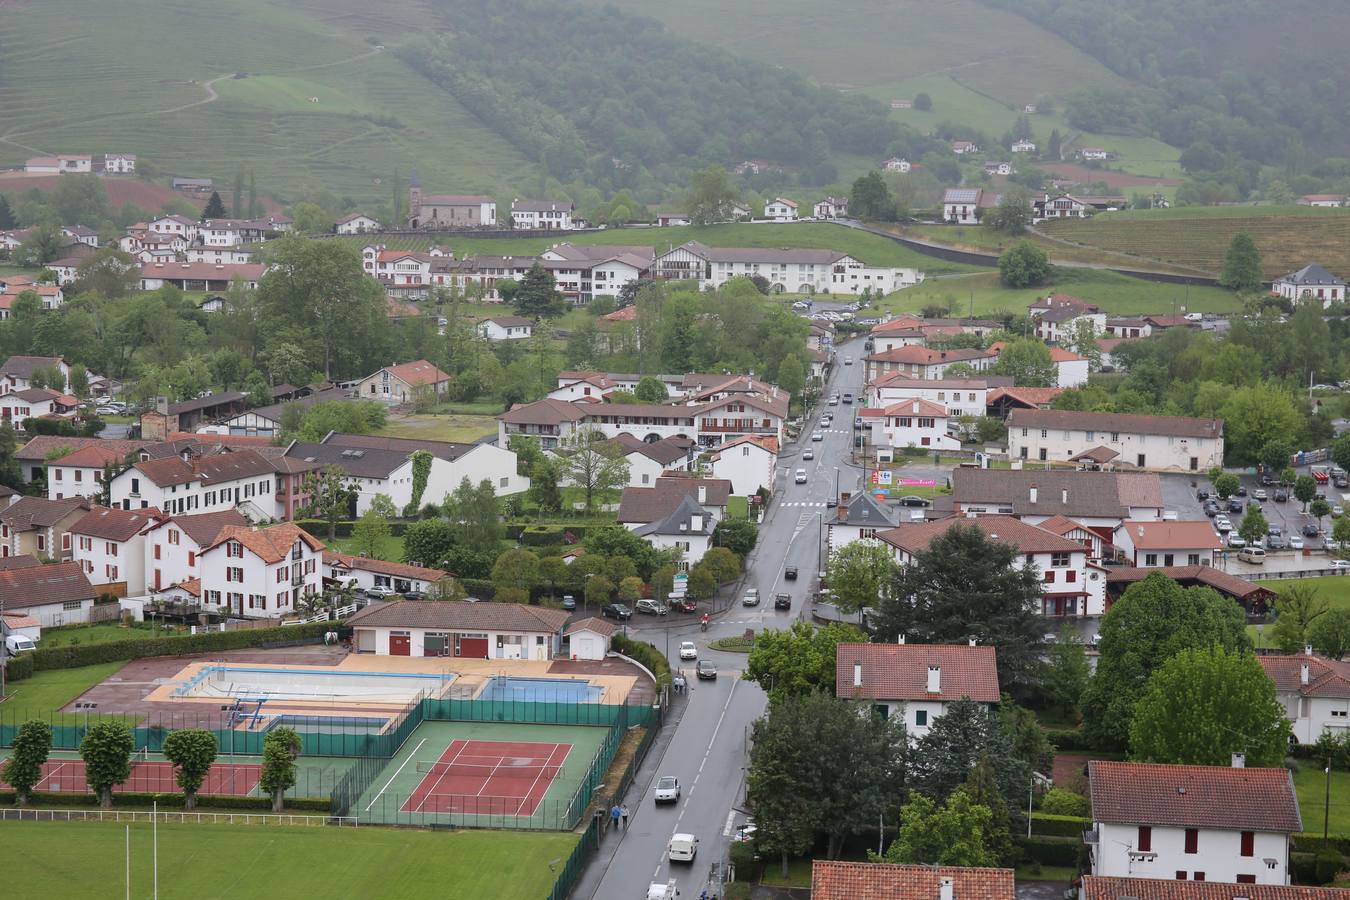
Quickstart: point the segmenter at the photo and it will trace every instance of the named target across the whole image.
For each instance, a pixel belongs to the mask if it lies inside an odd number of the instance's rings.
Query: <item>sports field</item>
[[[260,784],[262,761],[259,756],[220,756],[209,772],[199,792],[203,795],[264,797]],[[285,793],[287,797],[328,797],[338,781],[353,765],[354,759],[323,757],[304,758],[296,759],[297,773],[296,785]],[[114,792],[153,793],[182,793],[175,780],[173,765],[160,754],[138,754],[132,763],[131,774],[127,781],[114,787]],[[44,765],[42,780],[33,788],[40,792],[65,793],[86,793],[90,791],[85,775],[85,764],[76,752],[55,750]],[[0,780],[0,790],[10,790],[10,786]],[[0,752],[0,763],[9,755]]]
[[[158,828],[159,892],[161,897],[236,900],[321,897],[329,899],[434,896],[443,900],[538,900],[547,896],[561,866],[573,850],[578,836],[568,832],[432,832],[403,829],[322,828],[159,824]],[[23,862],[5,867],[4,888],[7,896],[46,900],[92,900],[124,895],[126,824],[86,822],[0,822],[0,842],[5,859]],[[152,881],[150,824],[130,825],[132,896],[150,897]]]
[[[591,775],[593,763],[611,729],[593,726],[513,724],[494,722],[423,721],[409,737],[396,756],[388,760],[354,804],[348,814],[373,823],[552,829],[567,827],[575,813],[578,791]]]

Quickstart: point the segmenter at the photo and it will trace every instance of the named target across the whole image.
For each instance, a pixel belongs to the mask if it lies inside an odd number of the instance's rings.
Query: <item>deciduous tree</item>
[[[1273,609],[1276,619],[1270,631],[1271,640],[1285,653],[1301,652],[1308,642],[1308,632],[1313,623],[1329,612],[1331,604],[1312,584],[1294,584],[1280,590],[1273,604]]]
[[[1226,500],[1235,495],[1241,485],[1240,480],[1237,475],[1230,473],[1224,473],[1213,479],[1212,482],[1215,494],[1221,499]]]
[[[1033,338],[1019,338],[1011,341],[1001,350],[993,370],[995,374],[1013,377],[1017,386],[1038,387],[1054,386],[1058,381],[1058,369],[1045,344]]]
[[[720,520],[714,530],[713,541],[717,547],[724,547],[743,559],[754,549],[758,538],[758,526],[750,520],[737,518]]]
[[[1051,269],[1048,256],[1044,251],[1028,241],[1019,242],[1002,254],[999,259],[1000,278],[1004,286],[1011,288],[1023,288],[1035,286],[1043,283],[1050,277]]]
[[[860,219],[869,220],[892,221],[895,216],[895,202],[885,181],[879,172],[873,171],[853,182],[849,206],[851,214]]]
[[[744,677],[759,684],[772,698],[805,695],[817,690],[834,695],[836,680],[836,647],[843,643],[866,643],[866,635],[856,627],[843,623],[832,623],[819,628],[808,622],[797,621],[786,630],[766,629],[757,636],[748,658]]]
[[[453,492],[447,494],[442,504],[442,512],[450,524],[454,544],[482,551],[496,550],[502,533],[501,511],[493,483],[486,478],[474,485],[466,475]]]
[[[701,226],[730,221],[733,217],[732,210],[739,196],[724,168],[717,164],[691,173],[690,186],[686,204],[693,226]]]
[[[509,588],[523,591],[528,599],[530,589],[539,582],[539,560],[535,552],[525,549],[511,549],[503,552],[497,559],[492,571],[492,580],[498,588]]]
[[[559,463],[554,457],[541,456],[534,464],[529,472],[531,480],[528,496],[543,514],[550,515],[559,513],[562,508],[563,498],[559,483]]]
[[[15,806],[26,806],[33,788],[43,779],[43,765],[48,761],[52,740],[50,726],[44,721],[34,719],[20,725],[14,739],[12,756],[0,766],[0,779],[9,784],[16,794]]]
[[[217,737],[210,731],[202,729],[178,729],[173,731],[163,741],[163,752],[167,760],[173,765],[176,783],[185,792],[184,809],[189,810],[195,809],[197,805],[197,793],[215,761],[218,751]]]
[[[891,553],[886,546],[872,540],[860,540],[849,543],[833,553],[826,568],[832,602],[840,612],[849,615],[859,613],[866,608],[875,608],[884,602],[895,583],[897,568]]]
[[[629,466],[620,449],[606,441],[598,429],[591,427],[581,427],[561,442],[556,452],[562,463],[563,471],[569,476],[569,480],[583,492],[586,515],[593,514],[596,495],[623,487],[628,482]]]
[[[329,465],[307,473],[303,481],[303,492],[308,498],[303,508],[303,515],[319,519],[327,523],[329,543],[336,538],[336,523],[349,517],[358,492],[354,484],[343,470],[336,466]]]
[[[920,865],[974,867],[995,867],[1002,863],[987,845],[987,835],[992,823],[992,813],[988,808],[973,802],[965,790],[957,790],[941,806],[922,794],[912,795],[910,801],[901,808],[899,833],[884,855],[878,856],[868,851],[873,862]]]
[[[1130,728],[1131,756],[1145,762],[1214,766],[1227,765],[1234,751],[1245,752],[1249,766],[1272,767],[1280,765],[1289,747],[1289,724],[1275,695],[1275,684],[1251,652],[1215,646],[1184,649],[1163,663],[1150,677],[1136,708]]]
[[[131,774],[130,758],[134,748],[134,739],[129,727],[119,722],[104,721],[96,723],[88,728],[80,745],[80,753],[85,765],[85,781],[98,798],[102,808],[110,808],[112,804],[112,787],[127,781]]]
[[[388,519],[372,506],[359,517],[352,530],[352,546],[357,554],[373,559],[386,559],[384,550],[392,534]]]
[[[282,726],[270,730],[263,741],[263,756],[260,783],[262,788],[272,796],[272,812],[279,813],[284,810],[284,792],[294,786],[297,772],[295,760],[300,754],[302,746],[300,735],[291,727]]]
[[[1238,535],[1250,545],[1257,545],[1265,536],[1269,529],[1269,524],[1260,509],[1253,505],[1249,505],[1239,525]]]
[[[1047,649],[1047,661],[1045,687],[1051,701],[1061,713],[1076,718],[1091,675],[1091,671],[1084,646],[1072,624],[1066,622],[1060,629],[1055,640]]]
[[[1260,289],[1262,278],[1260,254],[1251,236],[1244,232],[1238,232],[1232,239],[1226,253],[1223,267],[1219,280],[1221,285],[1235,291],[1254,291]]]
[[[1333,659],[1338,659],[1350,650],[1350,608],[1338,608],[1329,611],[1310,624],[1307,631],[1307,639],[1317,651]]]

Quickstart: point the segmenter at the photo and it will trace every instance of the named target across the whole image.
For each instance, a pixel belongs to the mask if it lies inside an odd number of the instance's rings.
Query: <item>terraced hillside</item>
[[[535,167],[446,93],[414,73],[390,51],[402,34],[419,32],[437,19],[426,0],[384,0],[377,8],[351,0],[308,0],[280,5],[263,0],[119,0],[114,4],[83,0],[19,1],[0,9],[0,164],[13,164],[39,153],[133,152],[162,172],[232,181],[240,167],[256,172],[259,191],[290,199],[321,187],[360,199],[388,199],[392,178],[417,168],[424,182],[444,191],[504,191],[534,175]]]
[[[1311,263],[1317,263],[1340,275],[1350,274],[1350,212],[1343,210],[1315,210],[1298,207],[1283,207],[1258,210],[1249,208],[1181,209],[1103,214],[1087,220],[1048,222],[1038,227],[1048,235],[1099,249],[1131,254],[1142,261],[1155,260],[1218,274],[1231,239],[1239,232],[1250,233],[1260,250],[1265,278],[1272,279]]]

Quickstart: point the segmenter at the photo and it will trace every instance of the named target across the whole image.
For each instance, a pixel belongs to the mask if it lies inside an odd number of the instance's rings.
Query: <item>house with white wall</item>
[[[916,379],[904,374],[896,374],[883,377],[869,384],[866,389],[868,408],[883,408],[909,400],[923,400],[943,406],[951,417],[986,415],[990,386],[986,380],[973,378],[937,379]]]
[[[773,292],[849,294],[861,294],[865,289],[886,294],[921,282],[925,276],[918,269],[870,266],[846,253],[829,250],[805,249],[709,247],[697,241],[689,241],[656,257],[651,264],[651,276],[659,280],[697,280],[701,290],[711,290],[721,287],[733,278],[760,276],[768,281]]]
[[[478,332],[485,339],[495,342],[521,340],[529,338],[532,333],[532,320],[523,317],[511,315],[489,317],[478,324]]]
[[[116,475],[110,483],[109,492],[112,505],[128,510],[155,507],[171,515],[214,512],[240,508],[253,520],[284,517],[285,512],[278,502],[278,471],[272,460],[251,448],[184,458],[178,456],[141,460]]]
[[[752,496],[761,489],[772,491],[774,487],[779,444],[777,437],[762,435],[744,435],[710,448],[702,458],[702,463],[711,478],[730,480],[732,494],[739,496]]]
[[[1124,555],[1130,565],[1142,568],[1207,565],[1214,565],[1214,556],[1224,547],[1208,519],[1197,520],[1125,521],[1116,530],[1113,543],[1117,550]]]
[[[928,448],[944,450],[961,450],[961,441],[949,433],[950,415],[946,407],[941,404],[917,398],[897,402],[882,408],[864,408],[856,414],[862,419],[870,445],[895,449],[911,448]]]
[[[612,638],[619,626],[602,618],[588,617],[573,622],[567,626],[564,635],[567,642],[567,652],[573,659],[592,660],[604,660],[608,654]]]
[[[881,166],[884,172],[907,174],[912,170],[912,164],[907,160],[896,157],[892,157],[882,161]]]
[[[22,391],[32,387],[32,375],[39,369],[49,370],[54,368],[60,370],[65,382],[61,389],[68,392],[70,388],[70,365],[61,357],[48,357],[15,355],[9,357],[0,368],[0,386],[11,391]]]
[[[654,442],[642,441],[627,433],[622,433],[609,441],[629,465],[628,487],[651,487],[667,472],[687,471],[696,446],[692,440],[677,438],[669,438]],[[565,483],[572,483],[571,478],[564,478]]]
[[[710,548],[716,521],[692,496],[685,495],[673,511],[657,520],[641,524],[631,530],[637,535],[646,538],[649,544],[658,551],[672,549],[679,551],[680,558],[676,565],[677,570],[686,571],[699,562]]]
[[[41,627],[50,627],[87,622],[90,609],[99,593],[90,582],[79,563],[72,561],[43,565],[35,558],[30,557],[20,564],[0,570],[0,595],[5,598],[4,605],[7,613],[17,613],[37,619]]]
[[[435,595],[441,583],[454,580],[451,574],[439,569],[329,551],[325,551],[323,555],[324,577],[360,590],[402,595],[413,593]]]
[[[180,238],[187,244],[195,243],[199,232],[199,222],[186,216],[171,214],[151,220],[148,224],[149,231],[156,234],[167,235]]]
[[[1274,885],[1290,884],[1290,837],[1304,828],[1290,771],[1283,768],[1245,768],[1237,758],[1233,767],[1149,764],[1093,760],[1088,765],[1093,826],[1088,842],[1091,875]]]
[[[764,216],[766,220],[778,222],[788,222],[798,220],[798,204],[790,199],[776,198],[765,203]]]
[[[900,717],[912,742],[922,738],[953,702],[966,699],[982,704],[991,715],[1000,698],[995,648],[990,646],[865,643],[842,643],[836,646],[836,696],[840,699],[866,701],[884,718]]]
[[[246,618],[271,618],[294,613],[302,596],[322,593],[322,542],[294,524],[283,523],[264,528],[227,526],[222,529],[213,543],[202,551],[200,559],[201,600],[204,610]]]
[[[1058,303],[1046,309],[1040,310],[1032,316],[1035,328],[1036,337],[1046,342],[1060,344],[1070,341],[1077,333],[1082,322],[1091,327],[1093,335],[1100,336],[1106,332],[1106,314],[1093,305],[1075,303]]]
[[[158,596],[175,586],[190,581],[199,581],[201,576],[200,553],[213,544],[224,528],[246,528],[248,523],[244,516],[234,508],[220,512],[158,517],[144,532],[144,574],[146,591]],[[201,600],[198,592],[195,602]]]
[[[1319,302],[1324,309],[1335,303],[1343,303],[1346,299],[1346,281],[1332,274],[1320,265],[1311,264],[1298,270],[1285,275],[1274,281],[1271,289],[1273,294],[1295,303],[1306,302]]]
[[[1350,730],[1350,661],[1333,660],[1314,655],[1309,648],[1301,655],[1257,656],[1258,660],[1275,684],[1277,699],[1291,723],[1293,736],[1301,744],[1313,744],[1326,732],[1343,738]]]
[[[1118,454],[1120,463],[1141,469],[1157,469],[1202,472],[1224,463],[1223,419],[1213,419],[1062,410],[1014,409],[1008,416],[1009,455],[1019,459],[1067,463],[1082,453],[1101,447]]]
[[[1042,589],[1041,611],[1047,618],[1101,616],[1105,611],[1106,583],[1104,571],[1089,561],[1089,550],[1085,545],[1010,516],[979,516],[955,517],[920,523],[905,524],[876,534],[876,539],[889,546],[897,562],[902,566],[914,565],[917,555],[927,550],[932,540],[954,527],[973,527],[982,531],[988,540],[1015,547],[1020,557],[1021,565],[1035,572]]]
[[[811,900],[946,900],[1015,900],[1014,869],[878,863],[816,859],[812,864]],[[1119,900],[1114,897],[1100,900]]]
[[[55,500],[77,496],[96,498],[102,496],[104,488],[103,479],[106,471],[111,467],[114,473],[122,467],[128,454],[126,450],[116,447],[105,447],[98,444],[90,444],[63,455],[47,463],[47,498]]]
[[[0,421],[18,430],[26,430],[26,423],[31,418],[40,418],[50,416],[58,412],[58,407],[63,397],[61,393],[45,388],[28,388],[0,393]],[[76,402],[71,398],[70,403]]]
[[[829,219],[846,217],[848,213],[848,198],[842,197],[827,196],[813,205],[813,216],[818,219]]]
[[[99,592],[110,592],[125,596],[137,597],[146,594],[145,545],[145,532],[163,518],[159,510],[153,508],[130,510],[95,507],[71,527],[73,559],[83,566],[87,577]]]
[[[60,500],[25,496],[13,501],[0,511],[0,557],[33,556],[41,559],[72,560],[73,539],[69,529],[91,509],[90,501],[83,497],[70,497]]]
[[[361,399],[375,400],[390,405],[400,405],[413,402],[424,395],[436,398],[444,397],[450,383],[450,376],[425,359],[384,367],[357,383],[355,395]]]
[[[182,251],[187,262],[224,266],[228,265],[232,266],[253,264],[257,254],[252,250],[236,247],[192,246]]]
[[[347,620],[354,633],[353,642],[356,652],[385,656],[446,657],[480,659],[518,659],[549,661],[560,651],[562,632],[571,614],[564,611],[511,603],[403,600],[398,602],[366,607]]]
[[[525,230],[571,230],[576,227],[573,217],[575,208],[573,203],[565,201],[544,201],[513,199],[511,206],[513,228]]]
[[[352,213],[336,220],[334,228],[335,233],[346,235],[361,234],[382,231],[383,227],[379,221],[361,213]]]
[[[895,527],[899,521],[898,513],[888,508],[884,502],[864,490],[858,493],[842,492],[833,515],[826,515],[827,552],[830,556],[847,545],[860,540],[875,540],[878,533]]]
[[[978,188],[947,188],[942,198],[943,220],[949,223],[963,225],[978,224],[986,212],[991,208],[996,207],[1001,199],[1001,195]]]
[[[897,347],[883,352],[870,354],[863,358],[866,369],[865,376],[868,382],[897,374],[911,379],[930,380],[944,379],[947,368],[958,363],[964,363],[981,372],[991,368],[997,360],[997,351],[970,348],[940,349],[913,345]]]

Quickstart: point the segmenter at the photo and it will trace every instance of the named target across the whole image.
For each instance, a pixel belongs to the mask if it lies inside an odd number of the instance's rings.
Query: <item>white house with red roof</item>
[[[435,594],[438,585],[453,577],[449,573],[439,569],[329,551],[323,551],[324,576],[361,590],[403,595],[411,593]]]
[[[896,449],[911,448],[929,448],[947,450],[960,450],[960,440],[948,433],[950,413],[945,405],[915,398],[894,403],[884,408],[863,408],[858,413],[868,431],[869,442],[874,446]]]
[[[170,214],[151,220],[148,224],[148,230],[155,234],[175,236],[183,239],[186,244],[194,243],[198,235],[199,225],[198,220],[176,214]]]
[[[1015,900],[1014,869],[891,864],[816,859],[812,864],[811,900]],[[1308,900],[1330,900],[1330,898],[1308,898]],[[1259,898],[1259,900],[1277,900],[1277,898]]]
[[[335,233],[347,235],[359,234],[382,231],[383,227],[379,221],[361,213],[352,213],[336,220],[334,228]]]
[[[145,291],[156,290],[166,285],[171,285],[185,291],[225,291],[237,280],[249,289],[256,289],[267,267],[261,264],[219,264],[200,262],[155,262],[141,264],[140,269],[140,289]]]
[[[703,463],[712,478],[725,479],[731,482],[733,495],[750,496],[762,489],[772,491],[774,486],[779,444],[777,437],[766,435],[743,435],[709,449],[703,459]]]
[[[1014,546],[1021,556],[1022,565],[1035,571],[1042,587],[1041,613],[1048,617],[1077,617],[1102,615],[1105,611],[1106,579],[1102,569],[1089,561],[1090,548],[1081,540],[1075,540],[1007,515],[973,515],[908,524],[876,533],[875,537],[889,547],[898,563],[903,566],[913,565],[917,555],[925,551],[933,539],[955,527],[975,527],[982,531],[989,540]]]
[[[101,589],[115,592],[115,586],[124,585],[121,593],[126,596],[143,596],[146,591],[146,568],[145,533],[165,516],[154,508],[127,510],[95,507],[70,528],[73,559],[82,565],[90,582]]]
[[[777,222],[789,222],[798,220],[798,204],[794,201],[784,198],[776,198],[765,203],[764,216],[766,220]]]
[[[1292,734],[1302,744],[1314,743],[1326,732],[1343,738],[1350,730],[1350,661],[1331,660],[1313,654],[1310,647],[1301,655],[1259,656],[1258,660],[1275,684],[1277,701],[1284,707],[1286,716],[1292,724]]]
[[[1200,472],[1222,464],[1224,452],[1223,419],[1214,419],[1046,409],[1013,409],[1007,417],[1009,456],[1026,460],[1068,462],[1085,453],[1099,448],[1115,453],[1121,463],[1141,469],[1171,469]]]
[[[922,738],[952,702],[967,699],[982,704],[991,711],[1000,698],[995,648],[991,646],[869,643],[842,643],[836,646],[836,697],[868,702],[882,717],[900,717],[911,740]]]
[[[111,468],[114,474],[122,467],[127,455],[126,451],[119,448],[89,444],[47,463],[47,495],[49,499],[61,499],[71,496],[100,497],[104,491],[103,478],[106,470]]]
[[[1210,522],[1206,519],[1199,520],[1125,521],[1116,529],[1113,544],[1135,567],[1148,568],[1178,566],[1213,565],[1215,555],[1223,546]]]
[[[219,512],[189,515],[160,516],[144,531],[144,570],[146,591],[159,595],[182,583],[200,578],[200,553],[211,544],[226,526],[246,527],[248,522],[235,508]]]
[[[478,323],[478,331],[481,336],[490,341],[496,342],[521,340],[529,338],[532,334],[533,322],[528,318],[512,315],[500,315],[485,319]]]
[[[62,402],[65,395],[51,389],[30,387],[26,389],[0,393],[0,420],[17,429],[24,430],[27,420],[31,418],[40,418],[56,414],[66,406]]]
[[[450,376],[425,359],[382,368],[359,382],[354,394],[361,399],[375,400],[390,405],[399,405],[413,402],[425,395],[440,398],[444,396],[450,385]]]
[[[922,400],[944,406],[950,416],[982,416],[986,414],[990,389],[987,380],[974,378],[930,379],[915,379],[902,373],[883,377],[867,386],[868,406],[882,408],[908,400]]]
[[[1290,883],[1290,837],[1304,828],[1290,771],[1283,768],[1244,768],[1237,757],[1233,767],[1174,765],[1093,760],[1088,765],[1093,828],[1088,837],[1092,876],[1102,876],[1281,885]]]
[[[997,350],[981,350],[970,348],[938,349],[921,346],[902,346],[883,352],[870,354],[864,358],[866,369],[865,377],[869,382],[890,375],[897,374],[916,379],[945,379],[947,368],[960,362],[968,365],[976,371],[984,371],[992,367],[997,360]]]
[[[212,544],[203,550],[200,557],[202,602],[204,608],[246,618],[271,618],[294,613],[302,595],[321,593],[323,543],[294,524],[284,523],[264,528],[224,526]]]

